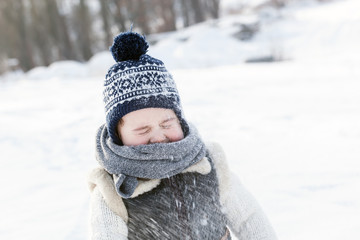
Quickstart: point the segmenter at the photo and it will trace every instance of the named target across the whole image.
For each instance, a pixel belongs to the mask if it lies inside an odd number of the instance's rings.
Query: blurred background
[[[131,28],[145,35],[150,44],[148,54],[163,61],[173,75],[178,87],[187,120],[195,124],[205,141],[217,141],[224,147],[231,168],[262,206],[281,240],[360,239],[360,196],[356,190],[360,188],[360,0],[62,0],[0,0],[0,190],[0,239],[28,239],[79,240],[88,238],[89,193],[86,180],[88,172],[97,165],[95,158],[95,131],[105,120],[102,91],[104,77],[107,71],[115,62],[108,50],[114,36]]]
[[[0,48],[1,52],[0,61],[0,73],[13,69],[19,69],[26,71],[36,66],[47,66],[55,61],[68,60],[87,61],[96,53],[107,49],[112,43],[113,36],[120,32],[129,30],[132,23],[135,30],[147,35],[154,33],[173,31],[211,19],[219,19],[220,11],[220,0],[108,0],[81,0],[77,1],[59,0],[34,1],[30,0],[2,0],[0,4],[0,25],[1,37]],[[238,11],[246,5],[239,1],[239,5],[233,10]],[[280,5],[282,0],[273,0],[273,4]]]
[[[46,0],[42,1],[26,0],[2,0],[0,4],[0,74],[7,71],[18,70],[27,71],[37,66],[47,66],[56,61],[65,60],[88,61],[94,54],[108,49],[112,42],[113,37],[120,32],[129,30],[132,23],[135,30],[147,35],[178,30],[212,19],[235,14],[249,14],[249,12],[264,12],[270,8],[281,9],[287,4],[299,2],[312,2],[301,0],[179,0],[78,0],[73,1],[67,0]],[[237,37],[241,40],[249,40],[259,29],[259,23],[253,22],[253,25],[244,25],[242,30]],[[315,0],[315,2],[326,2],[330,0]]]

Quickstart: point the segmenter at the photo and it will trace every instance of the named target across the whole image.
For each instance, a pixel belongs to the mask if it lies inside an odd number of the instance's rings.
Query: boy
[[[229,228],[239,240],[276,239],[274,232],[256,202],[229,171],[224,154],[220,146],[214,143],[205,145],[193,125],[188,124],[183,115],[178,92],[174,81],[162,62],[146,54],[148,44],[143,36],[128,31],[117,36],[110,50],[117,63],[111,67],[106,76],[104,87],[104,98],[106,114],[106,122],[98,131],[96,138],[97,147],[96,157],[101,167],[92,171],[88,179],[91,191],[91,223],[92,239],[112,240],[134,239],[231,239]]]

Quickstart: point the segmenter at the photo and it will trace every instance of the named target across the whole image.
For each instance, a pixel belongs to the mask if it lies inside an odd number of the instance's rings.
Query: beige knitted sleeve
[[[90,232],[91,240],[127,240],[128,231],[127,226],[123,219],[112,211],[107,205],[102,195],[96,186],[91,193],[90,208]]]

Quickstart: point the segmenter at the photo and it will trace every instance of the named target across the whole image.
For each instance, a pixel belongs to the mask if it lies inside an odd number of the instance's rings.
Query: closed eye
[[[139,135],[145,135],[150,132],[150,128],[148,128],[144,130],[137,133]]]
[[[175,119],[176,121],[176,118],[175,117],[167,119],[160,124],[160,128],[161,127],[165,129],[168,129],[172,127],[174,122]]]
[[[167,129],[171,128],[172,126],[172,124],[164,124],[166,125],[161,125],[162,128]]]
[[[143,126],[145,127],[141,127],[133,130],[134,133],[135,131],[135,134],[140,135],[144,135],[150,132],[150,130],[151,130],[149,126]]]

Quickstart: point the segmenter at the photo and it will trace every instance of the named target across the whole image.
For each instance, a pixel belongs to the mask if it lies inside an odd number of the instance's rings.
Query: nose
[[[168,139],[164,133],[160,130],[156,130],[156,132],[155,130],[150,138],[149,143],[164,143],[169,142]]]

